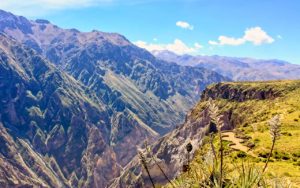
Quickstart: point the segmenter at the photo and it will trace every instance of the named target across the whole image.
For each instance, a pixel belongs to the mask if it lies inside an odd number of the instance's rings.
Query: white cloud
[[[195,53],[200,49],[204,47],[198,43],[195,43],[194,46],[191,47],[187,45],[179,39],[175,39],[173,43],[165,44],[155,44],[149,43],[142,41],[138,41],[134,42],[134,44],[151,52],[152,51],[160,51],[167,50],[173,52],[177,54],[188,54]]]
[[[266,43],[273,43],[274,41],[275,40],[271,37],[263,30],[259,27],[253,27],[255,28],[250,28],[245,31],[245,33],[244,37],[243,37],[246,41],[251,42],[255,45],[260,45]]]
[[[177,21],[176,24],[176,26],[180,27],[184,29],[186,29],[193,30],[194,28],[194,26],[189,24],[188,22],[182,21]]]
[[[281,35],[277,35],[278,40],[279,39],[282,39],[282,36]]]
[[[236,46],[244,44],[247,42],[249,42],[255,45],[269,44],[274,42],[275,40],[270,36],[263,30],[259,27],[252,27],[254,28],[249,28],[245,30],[244,36],[240,38],[229,37],[225,36],[220,36],[218,39],[218,41],[209,41],[208,43],[211,45],[227,45]]]
[[[219,43],[215,41],[211,41],[211,39],[208,43],[211,45],[218,45]]]
[[[198,49],[202,49],[204,47],[202,45],[196,42],[197,43],[194,43],[195,48]]]
[[[134,43],[134,44],[141,48],[143,48],[149,51],[161,51],[165,50],[165,47],[159,44],[148,44],[147,42],[141,41],[140,40],[135,42]]]
[[[231,37],[221,36],[217,39],[219,40],[219,45],[231,45],[235,46],[240,45],[245,43],[245,42],[244,38],[238,38],[236,39]]]

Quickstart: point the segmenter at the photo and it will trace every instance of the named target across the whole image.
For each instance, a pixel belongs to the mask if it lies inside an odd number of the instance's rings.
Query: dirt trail
[[[250,152],[248,147],[241,144],[240,142],[244,141],[243,140],[243,139],[236,138],[233,132],[226,132],[221,134],[226,137],[223,137],[223,140],[229,141],[235,144],[230,146],[230,147],[234,149],[242,151],[254,157],[256,156],[254,154],[251,150]]]

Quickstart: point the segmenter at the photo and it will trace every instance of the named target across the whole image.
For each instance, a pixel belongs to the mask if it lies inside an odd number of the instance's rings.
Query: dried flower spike
[[[209,98],[208,105],[209,112],[211,120],[217,127],[217,128],[220,133],[222,126],[223,128],[223,124],[224,124],[222,120],[221,119],[222,116],[218,114],[219,110],[217,106],[213,101],[211,98]]]
[[[280,137],[280,127],[281,129],[280,117],[279,115],[275,115],[272,119],[270,119],[268,123],[269,123],[270,127],[270,133],[272,140],[278,140]]]
[[[273,152],[276,140],[278,140],[280,136],[280,127],[281,129],[280,117],[279,115],[275,115],[274,117],[270,119],[268,123],[269,123],[270,127],[270,133],[272,140],[272,144],[270,152],[264,167],[262,172],[263,174],[266,170],[271,157]]]

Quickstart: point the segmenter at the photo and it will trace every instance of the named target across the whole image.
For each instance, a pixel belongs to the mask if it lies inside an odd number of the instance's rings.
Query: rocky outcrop
[[[188,143],[192,143],[193,149],[190,155],[191,160],[198,148],[201,147],[203,137],[209,133],[216,131],[215,125],[211,123],[207,108],[205,108],[201,112],[196,109],[192,110],[187,116],[187,119],[185,123],[181,125],[170,133],[166,135],[150,146],[151,150],[149,154],[146,150],[141,150],[146,153],[148,163],[147,164],[152,178],[157,185],[162,185],[168,182],[157,165],[152,159],[153,156],[169,179],[174,179],[182,173],[187,162],[187,152],[186,147]],[[152,186],[149,178],[144,168],[140,162],[138,154],[124,169],[121,173],[121,176],[113,180],[109,187],[114,188],[119,187],[117,188],[127,187],[123,185],[130,185],[133,187],[150,187]],[[228,130],[233,129],[234,124],[229,113],[225,112],[223,117],[224,125],[223,130]],[[195,111],[197,111],[197,117],[194,116]]]
[[[216,99],[225,99],[239,102],[243,102],[243,101],[256,99],[258,100],[273,99],[280,96],[281,92],[270,87],[262,88],[251,87],[251,82],[249,85],[250,87],[247,87],[247,84],[239,85],[243,87],[239,87],[238,83],[234,84],[228,83],[218,83],[220,84],[216,84],[212,87],[206,88],[201,95],[201,100],[208,100],[209,98]]]
[[[201,141],[205,134],[209,132],[210,126],[210,119],[208,115],[208,110],[203,110],[199,118],[195,119],[190,118],[191,112],[187,117],[187,121],[174,130],[170,133],[166,135],[150,146],[151,152],[145,155],[148,161],[147,165],[152,178],[157,185],[162,185],[168,182],[159,169],[157,165],[152,158],[153,156],[156,160],[156,161],[167,175],[169,179],[173,179],[181,173],[183,169],[183,165],[187,163],[187,156],[186,145],[191,142],[194,148],[190,154],[191,158],[193,156],[195,151],[201,146]],[[121,176],[117,178],[113,181],[109,187],[113,188],[118,187],[126,187],[129,185],[132,187],[152,187],[149,177],[140,162],[138,154],[125,168],[121,173]],[[144,149],[143,152],[147,153]]]

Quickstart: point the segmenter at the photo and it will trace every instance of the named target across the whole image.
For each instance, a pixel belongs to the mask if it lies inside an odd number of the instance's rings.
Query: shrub
[[[245,152],[241,151],[239,151],[236,156],[239,158],[245,158],[247,155]]]
[[[284,160],[289,160],[291,158],[287,155],[285,155],[281,158]]]
[[[246,146],[252,149],[253,148],[255,147],[255,143],[251,142],[248,142]]]
[[[274,154],[274,158],[279,160],[280,159],[285,160],[289,160],[290,158],[289,154],[284,152],[275,151]]]
[[[263,151],[259,153],[258,156],[262,158],[267,158],[269,154],[269,152]]]
[[[295,162],[297,163],[293,163],[293,165],[298,166],[300,166],[300,161]]]
[[[290,177],[292,176],[287,172],[285,172],[284,171],[283,176]]]
[[[292,134],[288,132],[282,132],[281,134],[285,136],[292,136]]]
[[[295,153],[292,153],[292,157],[293,156],[297,158],[300,158],[300,151],[299,151]]]
[[[260,141],[260,139],[256,138],[254,139],[254,143],[259,143]]]

